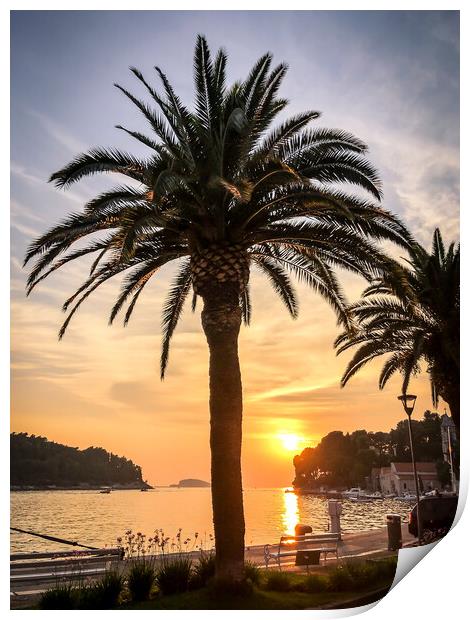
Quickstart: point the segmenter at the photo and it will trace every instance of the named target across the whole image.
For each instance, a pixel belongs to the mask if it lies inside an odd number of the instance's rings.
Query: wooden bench
[[[89,578],[101,576],[111,569],[116,567],[123,558],[122,548],[104,548],[98,549],[68,551],[49,553],[18,553],[10,555],[10,590],[12,597],[29,596],[39,593],[59,583],[83,580]]]
[[[325,561],[328,554],[334,554],[338,560],[338,544],[341,540],[339,534],[331,533],[326,533],[322,534],[307,534],[298,536],[290,535],[282,535],[278,545],[265,545],[264,549],[265,567],[267,568],[271,560],[277,561],[279,569],[281,568],[281,559],[288,557],[295,557],[298,565],[308,565],[317,563],[313,560],[316,556],[320,561],[322,554]]]

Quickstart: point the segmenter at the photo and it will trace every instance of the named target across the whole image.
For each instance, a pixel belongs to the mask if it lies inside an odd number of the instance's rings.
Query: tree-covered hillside
[[[141,467],[124,457],[120,457],[99,447],[92,447],[82,450],[50,441],[46,438],[25,433],[10,433],[10,448],[11,468],[10,481],[12,486],[41,486],[54,485],[60,487],[86,485],[94,486],[115,485],[137,485],[144,486]]]
[[[401,421],[389,432],[370,432],[359,430],[345,434],[341,431],[334,431],[324,436],[317,446],[305,448],[300,455],[294,456],[295,478],[292,485],[299,488],[338,487],[363,486],[367,481],[373,467],[386,467],[392,462],[411,462],[407,422]],[[422,420],[412,420],[416,461],[425,462],[435,462],[440,480],[444,485],[450,482],[449,465],[443,461],[441,437],[441,418],[438,414],[426,411]],[[454,447],[454,466],[458,476],[458,445]]]

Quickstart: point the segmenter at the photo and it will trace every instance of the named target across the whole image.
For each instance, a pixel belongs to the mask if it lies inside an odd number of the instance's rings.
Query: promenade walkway
[[[342,540],[339,546],[339,554],[340,558],[353,559],[380,557],[382,555],[389,555],[388,542],[387,527],[360,532],[342,534]],[[260,566],[264,566],[264,546],[247,547],[246,559]],[[402,534],[403,546],[413,543],[417,540],[408,533],[407,524],[402,523]],[[289,569],[306,570],[303,568],[296,569],[294,558],[287,558],[280,562],[283,568]],[[330,556],[327,560],[326,564],[322,561],[321,566],[330,565],[336,563],[336,558]],[[270,564],[274,568],[276,564]]]

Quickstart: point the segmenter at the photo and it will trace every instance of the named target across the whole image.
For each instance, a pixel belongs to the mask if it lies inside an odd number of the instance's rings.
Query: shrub
[[[314,574],[310,574],[303,581],[298,584],[298,589],[301,591],[311,593],[325,592],[328,588],[328,580],[326,576]]]
[[[42,593],[39,602],[39,608],[44,609],[58,610],[73,609],[77,607],[77,590],[79,589],[69,584],[59,584]]]
[[[362,562],[353,562],[347,564],[347,569],[356,588],[362,588],[379,579],[378,572],[376,567],[368,563]]]
[[[276,591],[282,592],[286,592],[292,589],[291,584],[290,578],[286,573],[278,572],[270,573],[266,581],[266,589]]]
[[[155,571],[153,565],[143,561],[137,561],[130,568],[127,579],[127,584],[131,600],[136,602],[141,601],[148,600],[149,597],[156,578]]]
[[[331,571],[329,575],[329,589],[336,591],[355,590],[363,588],[383,579],[389,578],[391,581],[395,575],[396,567],[396,558],[387,559],[381,560],[371,560],[364,562],[350,562]]]
[[[156,578],[156,582],[161,593],[165,595],[180,593],[188,590],[191,576],[192,564],[192,560],[187,557],[181,556],[174,559],[166,558],[162,567],[157,571]]]
[[[353,590],[355,585],[352,577],[349,571],[347,566],[338,566],[332,570],[329,574],[328,583],[328,589],[334,591],[340,592],[342,591]]]
[[[397,556],[374,560],[368,560],[367,563],[375,571],[377,579],[384,579],[388,578],[392,580],[395,576],[397,564]]]
[[[210,582],[210,591],[217,597],[225,597],[229,596],[234,597],[250,597],[253,593],[253,582],[249,579],[244,579],[241,581],[234,582],[225,578],[216,578]]]
[[[189,588],[200,588],[205,586],[211,578],[213,578],[215,574],[215,555],[211,552],[201,552],[197,562],[193,568],[193,572],[190,578]]]
[[[124,587],[124,578],[116,571],[109,571],[99,580],[79,589],[79,607],[85,609],[110,609],[117,606]]]
[[[245,577],[251,581],[253,585],[259,586],[261,581],[261,572],[258,566],[253,562],[247,561],[245,564]]]

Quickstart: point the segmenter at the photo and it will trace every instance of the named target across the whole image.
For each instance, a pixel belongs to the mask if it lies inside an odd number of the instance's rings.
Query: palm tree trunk
[[[211,474],[213,517],[216,549],[216,578],[233,582],[241,582],[244,576],[244,541],[245,525],[244,521],[241,464],[242,422],[242,388],[238,352],[238,338],[241,322],[241,312],[236,291],[224,288],[223,295],[220,291],[204,296],[204,308],[202,312],[202,324],[209,347],[210,417]]]

